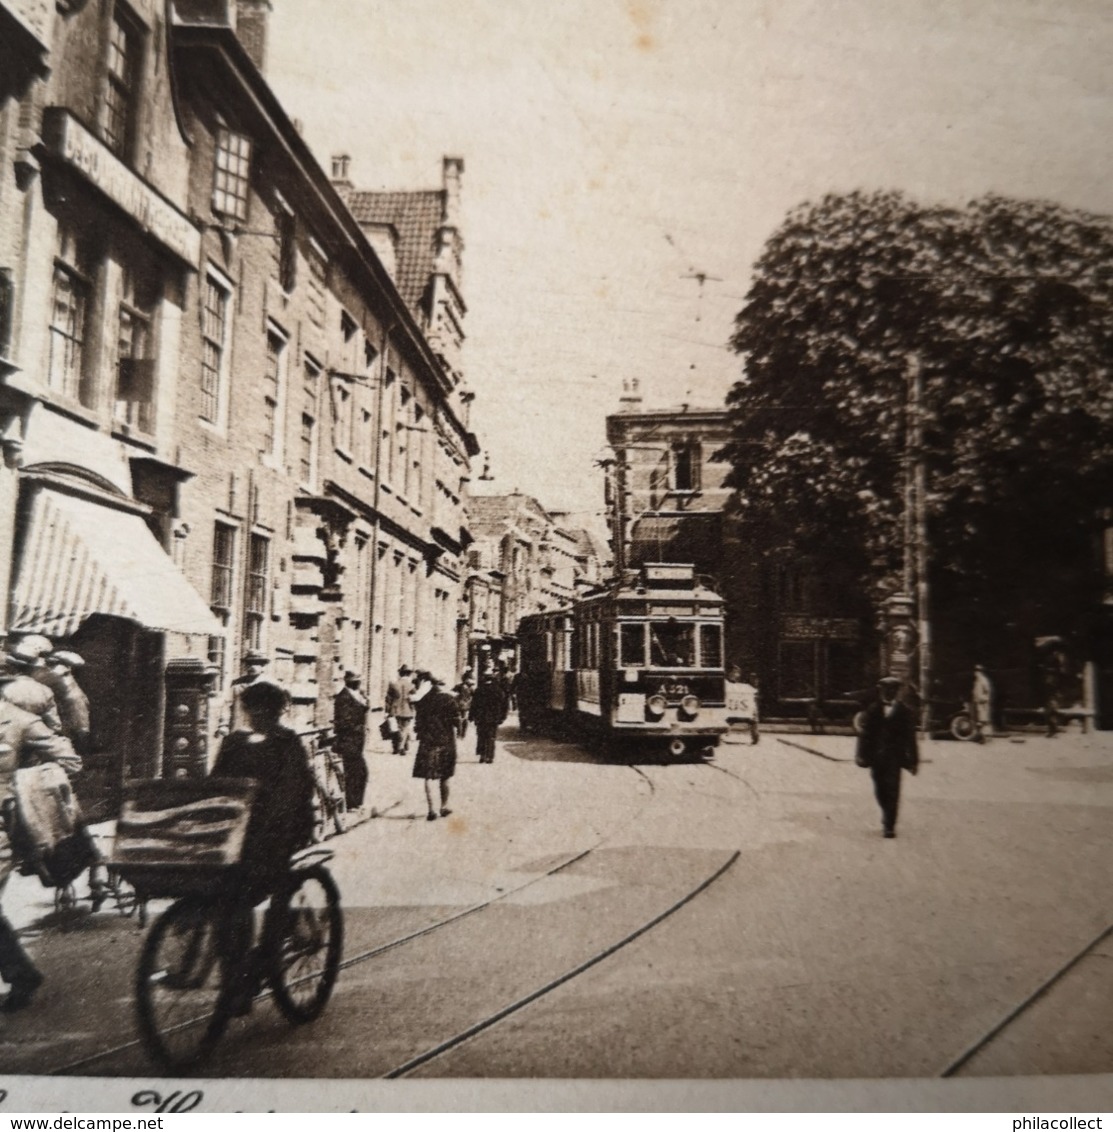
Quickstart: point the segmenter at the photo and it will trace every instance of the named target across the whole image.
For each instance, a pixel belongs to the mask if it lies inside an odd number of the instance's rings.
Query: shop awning
[[[694,511],[683,515],[651,515],[639,517],[633,525],[630,537],[629,561],[632,566],[647,562],[692,562],[701,570],[711,571],[713,565],[722,557],[719,512]]]
[[[633,566],[644,562],[667,561],[671,559],[670,549],[680,530],[680,519],[676,517],[654,516],[642,516],[633,525],[630,538],[629,560]]]
[[[39,632],[54,637],[70,637],[90,615],[103,614],[132,620],[149,629],[193,634],[220,635],[224,629],[172,559],[164,552],[140,516],[44,487],[34,497],[13,592],[10,628],[12,632]]]

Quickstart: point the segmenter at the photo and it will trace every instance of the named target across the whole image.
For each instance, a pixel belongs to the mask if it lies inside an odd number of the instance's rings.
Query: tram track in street
[[[704,763],[708,768],[716,771],[740,782],[750,793],[756,799],[760,799],[761,795],[759,791],[746,779],[741,775],[736,772],[712,762]]]
[[[740,852],[735,850],[729,858],[699,884],[667,908],[615,942],[597,952],[581,963],[447,1039],[437,1044],[382,1075],[383,1079],[397,1079],[405,1076],[453,1050],[558,989],[620,951],[676,913],[719,880],[738,860]]]
[[[1002,1018],[946,1065],[937,1075],[943,1079],[965,1075],[963,1071],[998,1040],[1036,1004],[1047,997],[1055,987],[1061,984],[1067,975],[1090,957],[1102,943],[1113,936],[1113,922],[1111,922],[1071,956],[1029,993],[1005,1013]]]
[[[778,736],[777,742],[790,748],[804,752],[831,762],[844,763],[850,763],[854,760],[850,758],[844,758],[824,752],[815,747],[811,747],[806,745],[788,740]]]
[[[520,885],[507,889],[432,923],[343,959],[340,964],[340,972],[370,961],[436,933],[523,893],[531,887],[551,878],[582,861],[615,839],[613,835],[601,839],[595,844],[568,856],[544,872],[531,877]],[[66,1076],[114,1057],[142,1048],[142,1042],[136,1038],[73,1060],[43,1072],[48,1076]],[[648,786],[650,799],[656,792],[656,786],[650,777],[638,767],[630,765],[630,769]],[[209,1015],[201,1015],[196,1018],[184,1020],[174,1028],[180,1030],[204,1023]],[[273,996],[268,988],[253,998],[253,1005],[263,1003]],[[627,824],[636,823],[642,814],[640,808]]]

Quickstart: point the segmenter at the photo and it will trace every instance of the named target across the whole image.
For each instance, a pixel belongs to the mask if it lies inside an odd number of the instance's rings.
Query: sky
[[[267,77],[326,170],[332,153],[350,153],[352,181],[364,189],[440,188],[442,156],[463,156],[464,295],[468,306],[464,370],[477,396],[471,419],[495,478],[478,489],[527,492],[551,509],[601,513],[606,415],[616,410],[624,379],[639,378],[646,406],[721,405],[743,364],[726,345],[763,245],[792,207],[834,191],[900,188],[921,201],[959,204],[991,191],[1113,213],[1109,141],[1113,133],[1113,5],[1099,0],[472,0],[274,0]]]

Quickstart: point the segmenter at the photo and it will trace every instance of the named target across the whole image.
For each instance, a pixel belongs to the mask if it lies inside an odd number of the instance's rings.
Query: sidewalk
[[[366,757],[369,773],[363,815],[350,817],[345,834],[329,837],[325,843],[343,858],[349,855],[341,849],[355,831],[370,821],[383,817],[425,820],[426,810],[423,781],[412,777],[416,740],[412,738],[409,752],[404,756],[394,756],[390,742],[380,739],[376,726],[369,729]],[[15,871],[9,879],[0,901],[4,914],[18,932],[35,936],[44,928],[52,926],[55,915],[55,889],[45,888],[36,876],[21,876]],[[111,853],[115,823],[110,820],[90,828],[107,858]],[[87,874],[78,879],[75,886],[79,903],[75,916],[89,913]],[[474,727],[470,725],[467,737],[459,745],[460,762],[474,761],[475,738]],[[116,915],[110,899],[98,916]]]

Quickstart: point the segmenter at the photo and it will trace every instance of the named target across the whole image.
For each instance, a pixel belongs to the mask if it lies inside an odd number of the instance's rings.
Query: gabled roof
[[[421,313],[421,301],[434,268],[437,230],[444,224],[446,193],[442,190],[392,191],[368,191],[349,189],[342,194],[355,220],[362,225],[391,225],[397,234],[397,261],[396,286],[411,310]]]
[[[609,553],[600,546],[595,536],[585,528],[575,528],[570,532],[576,541],[578,553],[582,556],[596,558],[601,563],[607,560]]]
[[[489,534],[511,526],[517,516],[525,512],[531,513],[550,526],[555,526],[553,518],[535,498],[519,493],[513,493],[505,495],[473,496],[464,501],[470,528],[477,533]]]

